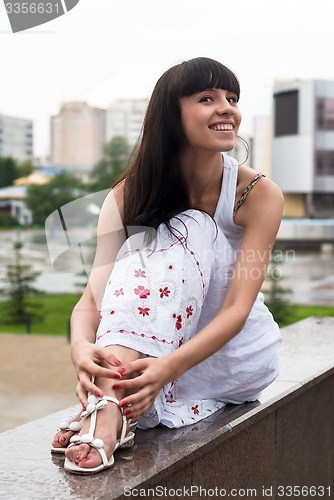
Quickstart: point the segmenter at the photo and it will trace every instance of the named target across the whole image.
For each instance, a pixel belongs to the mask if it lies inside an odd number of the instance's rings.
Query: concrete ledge
[[[323,498],[329,498],[328,487],[334,490],[334,318],[311,318],[282,329],[284,339],[281,350],[281,373],[279,379],[264,392],[260,402],[241,405],[231,405],[195,425],[176,430],[161,428],[137,432],[136,445],[132,450],[116,452],[114,469],[87,477],[68,474],[63,469],[63,458],[52,457],[49,450],[50,442],[59,421],[77,408],[71,408],[0,434],[0,471],[0,497],[8,499],[73,499],[172,498],[175,489],[179,488],[177,498],[200,498],[199,488],[206,489],[207,497],[216,488],[229,493],[232,489],[240,491],[234,498],[282,498],[282,487],[291,486],[324,488]],[[310,494],[302,497],[316,497],[310,489]]]

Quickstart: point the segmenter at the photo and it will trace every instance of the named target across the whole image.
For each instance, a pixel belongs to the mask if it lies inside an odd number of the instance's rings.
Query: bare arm
[[[101,367],[100,363],[104,360],[115,366],[121,364],[113,357],[107,356],[107,350],[95,346],[96,331],[99,323],[101,302],[106,284],[112,270],[117,253],[124,240],[124,233],[122,221],[122,185],[111,191],[107,196],[101,210],[97,231],[97,244],[95,257],[87,286],[80,299],[74,308],[71,317],[71,352],[72,360],[76,370],[79,381],[77,393],[81,401],[85,402],[85,393],[90,392],[99,393],[98,388],[92,383],[92,376],[120,377],[118,373]]]

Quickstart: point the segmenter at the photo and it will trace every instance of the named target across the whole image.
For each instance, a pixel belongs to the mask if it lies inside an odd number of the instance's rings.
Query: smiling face
[[[181,120],[183,128],[187,141],[187,147],[202,149],[206,151],[219,152],[223,152],[230,151],[235,145],[239,127],[241,122],[241,114],[238,107],[238,95],[233,92],[217,88],[211,88],[185,97],[180,98]]]

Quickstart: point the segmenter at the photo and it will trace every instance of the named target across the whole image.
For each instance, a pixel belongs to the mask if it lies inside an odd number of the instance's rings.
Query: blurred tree
[[[54,177],[47,183],[43,185],[32,185],[28,187],[26,201],[28,207],[33,212],[33,224],[44,225],[46,218],[54,211],[86,193],[83,185],[78,179],[68,172],[63,172]]]
[[[282,280],[284,280],[281,270],[281,265],[284,264],[284,257],[277,243],[275,243],[269,264],[265,282],[267,283],[268,287],[263,290],[266,299],[265,301],[275,320],[279,325],[283,323],[288,324],[289,308],[289,297],[292,293],[292,289],[282,287]]]
[[[19,175],[19,170],[18,165],[15,159],[11,157],[0,157],[0,188],[5,187],[12,186],[13,182]]]
[[[28,307],[26,300],[28,296],[37,295],[42,293],[31,285],[41,273],[31,271],[32,266],[22,264],[22,252],[23,244],[19,238],[13,243],[14,253],[14,264],[7,264],[7,270],[5,280],[5,287],[0,290],[0,294],[8,298],[5,309],[6,320],[11,323],[24,323],[33,316],[32,309],[33,305],[31,303]]]
[[[29,159],[18,164],[18,177],[24,177],[28,176],[34,171],[36,167],[34,165]]]
[[[121,136],[116,136],[107,143],[104,146],[103,158],[94,166],[91,173],[89,186],[91,191],[94,192],[110,188],[111,186],[124,171],[130,156],[130,146],[126,138]]]

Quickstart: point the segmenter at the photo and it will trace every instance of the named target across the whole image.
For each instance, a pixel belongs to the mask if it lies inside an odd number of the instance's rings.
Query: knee
[[[216,238],[218,233],[218,229],[216,224],[212,217],[206,213],[199,210],[190,209],[181,213],[170,221],[173,228],[175,223],[179,232],[188,240],[198,240],[200,238],[207,243],[213,242]]]

